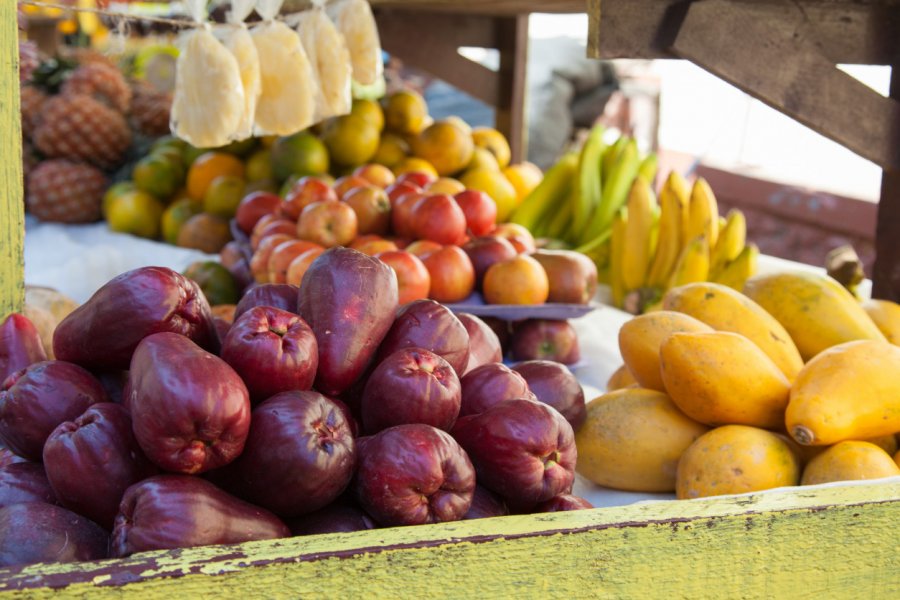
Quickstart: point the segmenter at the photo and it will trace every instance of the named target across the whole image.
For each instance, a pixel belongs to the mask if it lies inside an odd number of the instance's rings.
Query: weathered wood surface
[[[497,128],[507,136],[511,150],[511,161],[516,164],[527,158],[526,96],[527,88],[527,65],[529,18],[527,14],[497,19],[495,23],[500,61],[498,75],[500,96],[495,120]]]
[[[873,271],[873,295],[878,298],[890,299],[900,303],[900,169],[883,170],[880,202],[878,208],[878,218],[876,232],[876,259]],[[892,71],[890,89],[890,96],[900,103],[900,56]],[[885,137],[896,147],[900,147],[900,123],[895,123],[893,129],[885,130]],[[897,35],[900,37],[900,28]]]
[[[373,7],[409,8],[418,10],[441,11],[448,11],[456,13],[504,15],[526,14],[532,12],[567,13],[585,12],[585,0],[440,0],[369,0]]]
[[[884,482],[825,488],[795,488],[745,496],[648,503],[586,511],[507,517],[445,524],[293,538],[285,540],[142,554],[124,560],[64,565],[52,564],[0,570],[0,596],[14,598],[208,598],[386,597],[583,598],[627,597],[704,598],[900,598],[900,555],[897,551],[896,526],[900,517],[900,477]]]
[[[0,321],[10,312],[21,310],[24,300],[24,209],[22,192],[21,128],[19,102],[18,59],[16,5],[10,0],[0,1],[0,149],[0,239]]]
[[[726,0],[705,0],[691,5],[672,45],[673,53],[702,67],[756,98],[884,168],[900,169],[900,146],[884,133],[900,126],[900,103],[893,99],[885,98],[867,86],[835,67],[835,63],[822,54],[802,9],[795,7],[778,19],[768,18],[764,6]]]

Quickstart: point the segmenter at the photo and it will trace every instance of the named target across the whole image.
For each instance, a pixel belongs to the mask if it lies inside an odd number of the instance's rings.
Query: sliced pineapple
[[[206,27],[184,32],[178,42],[181,49],[176,65],[176,80],[169,127],[175,135],[196,147],[217,147],[229,143],[240,124],[245,108],[244,93],[238,61],[213,35]]]
[[[250,32],[258,53],[261,79],[261,94],[257,104],[254,129],[255,135],[290,135],[312,125],[317,91],[313,71],[297,32],[281,22],[269,21],[255,27]]]
[[[322,8],[317,7],[302,13],[298,19],[297,30],[318,81],[318,90],[314,120],[317,122],[330,117],[349,113],[352,101],[351,90],[352,81],[350,55],[342,36]]]
[[[214,33],[221,42],[235,57],[238,63],[244,94],[244,107],[241,120],[232,137],[233,140],[243,140],[252,136],[257,103],[261,92],[260,64],[256,46],[247,28],[241,25],[227,25],[215,28]]]
[[[344,37],[351,59],[353,79],[362,85],[371,85],[376,83],[382,75],[383,65],[380,41],[377,26],[369,4],[366,0],[342,0],[328,6],[328,13],[334,21],[338,30]]]

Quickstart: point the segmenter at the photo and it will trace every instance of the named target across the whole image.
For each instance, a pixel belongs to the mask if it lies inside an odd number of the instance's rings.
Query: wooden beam
[[[511,150],[511,159],[514,164],[526,159],[527,147],[526,108],[528,29],[529,18],[527,14],[496,19],[497,47],[500,52],[500,66],[498,74],[500,96],[496,113],[496,128],[508,138]]]
[[[824,56],[815,40],[811,38],[806,17],[801,9],[787,0],[783,4],[793,6],[792,18],[773,19],[760,14],[760,9],[769,4],[754,5],[723,0],[705,0],[691,4],[672,47],[673,54],[691,61],[814,130],[883,167],[900,168],[900,146],[884,133],[900,126],[900,101],[884,97],[836,67],[832,61]]]
[[[537,12],[560,13],[581,13],[585,11],[585,0],[369,0],[373,7],[404,8],[436,12],[445,12],[488,15],[497,16],[507,16]]]
[[[21,311],[24,301],[24,218],[22,164],[22,140],[20,112],[18,56],[18,33],[15,2],[0,2],[0,140],[3,150],[0,166],[0,320],[11,312]]]
[[[881,197],[878,209],[875,246],[876,250],[876,258],[872,274],[873,284],[873,296],[900,302],[900,169],[885,169],[882,174]],[[890,90],[890,97],[900,101],[900,56],[892,68]],[[900,128],[895,124],[894,129],[885,131],[885,137],[896,146],[900,146]]]
[[[851,0],[797,0],[788,4],[781,3],[777,0],[731,0],[730,4],[739,5],[764,15],[766,22],[777,22],[796,10],[802,11],[812,32],[812,37],[825,56],[835,63],[872,64],[891,64],[900,48],[900,13],[897,9],[900,4],[894,0],[883,0],[879,2],[859,2]],[[601,24],[590,30],[588,44],[589,56],[596,58],[673,58],[668,45],[673,31],[679,26],[679,16],[692,3],[701,3],[706,0],[604,0]],[[589,0],[589,16],[594,19],[599,0]]]

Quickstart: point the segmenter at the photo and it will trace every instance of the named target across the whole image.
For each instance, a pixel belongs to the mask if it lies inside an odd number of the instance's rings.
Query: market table
[[[663,596],[668,597],[900,597],[900,557],[895,540],[900,514],[900,478],[876,482],[784,489],[755,494],[682,501],[653,501],[577,512],[516,516],[425,526],[293,538],[274,541],[139,554],[128,559],[72,564],[46,564],[0,570],[0,594],[12,597],[121,597],[129,594],[146,598],[196,595],[202,597],[394,596],[577,597]],[[13,3],[0,3],[0,136],[4,150],[0,175],[0,315],[20,308],[23,294],[23,210],[21,194],[20,133]],[[900,203],[895,196],[882,203],[879,252],[890,239],[884,237],[900,219]],[[586,348],[605,339],[616,327],[613,309],[602,309],[591,317],[605,322],[606,333],[586,334]],[[505,9],[500,14],[540,8],[548,3],[491,1],[477,4]],[[618,0],[603,3],[605,11],[633,6],[672,5],[674,1]],[[889,250],[878,259],[898,271],[900,250]],[[896,171],[885,176],[886,189],[900,190]],[[472,8],[474,1],[429,4]],[[895,2],[855,2],[862,7],[878,4],[896,6]],[[580,373],[597,381],[604,381],[603,373]],[[604,369],[616,367],[615,357],[606,357]],[[635,13],[632,17],[648,19],[653,12]],[[595,23],[600,3],[593,0]],[[893,90],[900,88],[895,73]]]

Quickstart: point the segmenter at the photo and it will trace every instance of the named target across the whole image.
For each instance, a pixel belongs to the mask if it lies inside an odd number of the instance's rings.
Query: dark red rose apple
[[[7,506],[0,509],[0,567],[32,564],[42,562],[74,562],[103,559],[108,556],[109,535],[101,527],[87,519],[61,507],[44,503],[34,502]]]
[[[296,314],[272,307],[258,306],[244,313],[232,326],[223,343],[221,356],[241,377],[246,384],[253,402],[259,402],[282,391],[310,389],[314,381],[318,364],[318,348],[315,336],[304,320]]]
[[[356,445],[343,409],[332,400],[315,391],[291,391],[277,394],[253,409],[250,433],[243,453],[237,461],[227,469],[229,480],[228,488],[244,499],[286,517],[302,515],[322,508],[339,496],[350,482],[355,464]]]
[[[528,399],[534,399],[524,378],[518,373],[501,363],[488,363],[473,370],[461,378],[462,401],[459,416],[462,417],[481,413],[494,406],[508,400],[523,398]]]
[[[464,325],[447,307],[433,300],[427,299],[410,302],[403,306],[398,313],[379,350],[379,359],[382,360],[399,349],[415,347],[428,350],[444,358],[458,374],[463,373],[468,363],[469,355],[469,335]]]
[[[53,339],[55,357],[91,369],[121,370],[129,367],[133,352],[142,339],[154,333],[171,332],[185,336],[210,352],[217,352],[219,346],[208,302],[197,284],[183,275],[165,267],[143,267],[119,275],[100,288],[90,299],[67,316],[56,328]]]
[[[574,479],[574,471],[577,454],[572,427],[555,409],[536,401],[516,399],[494,406],[482,413],[460,418],[452,430],[453,436],[467,452],[475,467],[479,483],[503,497],[511,508],[522,512],[557,495],[570,492]]]
[[[128,371],[100,371],[93,373],[105,390],[111,402],[122,404],[124,400],[124,390],[128,380]]]
[[[462,210],[453,197],[446,194],[430,194],[415,204],[411,211],[411,223],[413,235],[418,239],[425,239],[434,241],[441,244],[454,244],[459,243],[464,239],[466,232],[466,217]]]
[[[476,367],[493,362],[502,362],[503,354],[499,338],[492,328],[480,318],[468,313],[455,313],[465,327],[469,335],[469,359],[464,373],[468,373]]]
[[[361,400],[361,420],[365,434],[372,434],[395,425],[421,423],[447,431],[451,428],[459,413],[461,398],[460,382],[456,373],[447,361],[436,354],[420,348],[403,348],[385,358],[368,378]]]
[[[475,472],[467,455],[449,434],[428,425],[412,424],[393,427],[375,435],[358,440],[358,467],[354,487],[359,504],[382,526],[411,525],[459,520],[465,515],[471,504],[475,486]]]
[[[41,341],[39,332],[32,322],[25,316],[17,313],[12,313],[0,325],[0,383],[10,375],[34,363],[44,361],[47,357]]]
[[[484,276],[489,267],[498,262],[509,260],[517,255],[516,249],[507,239],[497,236],[488,235],[471,239],[461,247],[469,257],[475,271],[476,289],[481,289]]]
[[[580,510],[590,509],[594,508],[592,504],[585,499],[581,497],[569,494],[561,494],[550,499],[540,504],[535,508],[535,512],[554,512]]]
[[[117,558],[148,550],[182,548],[216,544],[230,544],[250,541],[288,537],[290,532],[286,525],[270,512],[234,497],[202,478],[182,475],[158,475],[142,481],[128,488],[123,497],[111,539],[111,554]]]
[[[234,370],[219,358],[206,352],[185,337],[169,333],[160,333],[145,338],[135,351],[131,364],[127,404],[131,412],[135,437],[149,459],[165,470],[179,473],[194,474],[228,464],[242,452],[250,424],[250,403],[246,386]]]
[[[0,468],[0,507],[21,503],[40,502],[56,504],[57,498],[47,478],[43,466],[37,463],[25,462],[18,462]]]
[[[530,319],[514,325],[510,347],[513,359],[518,361],[533,360],[549,360],[569,365],[577,362],[580,358],[579,344],[576,331],[568,321],[562,320]]]
[[[343,247],[334,247],[326,251],[315,260],[304,275],[299,291],[298,312],[311,327],[317,339],[319,351],[319,364],[315,387],[323,393],[336,396],[350,387],[364,373],[393,321],[398,304],[398,287],[396,275],[391,267],[379,260],[352,249]]]
[[[0,467],[4,467],[8,465],[23,462],[28,462],[27,460],[15,454],[8,448],[5,445],[0,438]]]
[[[123,494],[130,485],[157,473],[156,467],[145,457],[134,436],[128,411],[121,405],[110,403],[100,403],[92,406],[75,420],[62,423],[48,438],[43,451],[43,461],[50,484],[61,504],[111,530]]]
[[[464,515],[463,519],[467,520],[508,515],[509,511],[503,500],[498,496],[483,486],[477,484],[473,496],[473,500],[468,512]]]
[[[511,326],[510,322],[499,318],[486,316],[481,318],[492,330],[497,336],[500,343],[502,352],[505,357],[508,353],[511,334]]]
[[[76,365],[61,361],[43,361],[32,365],[7,378],[0,389],[0,439],[16,454],[32,461],[40,462],[44,443],[53,430],[62,422],[76,418],[92,404],[110,401],[101,383],[88,371]]]
[[[312,513],[289,520],[288,524],[293,535],[312,535],[328,533],[351,532],[372,529],[376,528],[376,524],[364,511],[357,507],[338,503],[334,503]]]
[[[542,360],[534,360],[520,363],[514,366],[513,370],[517,372],[527,381],[529,389],[533,392],[538,400],[553,407],[562,414],[576,431],[586,418],[586,412],[584,391],[574,374],[565,366],[557,362]]]
[[[252,308],[259,306],[267,306],[277,308],[289,312],[296,313],[299,287],[288,284],[275,284],[267,283],[254,286],[248,289],[235,308],[234,317],[235,321],[246,312]]]

